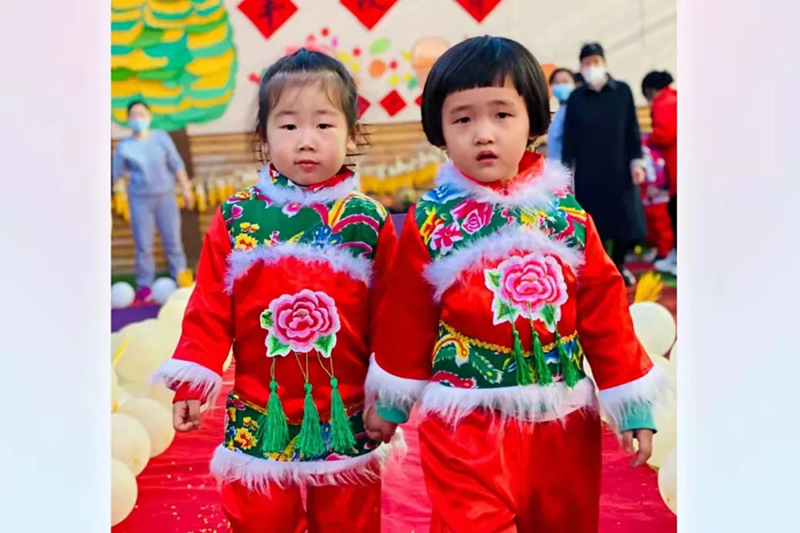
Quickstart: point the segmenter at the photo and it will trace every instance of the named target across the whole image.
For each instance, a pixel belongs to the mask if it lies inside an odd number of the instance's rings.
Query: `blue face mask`
[[[139,134],[144,132],[148,130],[150,126],[150,119],[129,119],[128,124],[130,128],[135,134]]]
[[[552,86],[552,92],[555,97],[562,103],[567,101],[570,95],[573,90],[574,86],[570,84],[556,84]]]

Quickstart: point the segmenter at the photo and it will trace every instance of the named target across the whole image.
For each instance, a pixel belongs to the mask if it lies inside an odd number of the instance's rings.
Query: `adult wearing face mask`
[[[559,101],[559,107],[552,119],[547,135],[547,157],[550,159],[561,161],[563,141],[564,124],[564,120],[566,113],[566,103],[575,86],[575,82],[573,72],[566,68],[557,68],[550,76],[549,82],[553,96]]]
[[[576,199],[592,217],[612,259],[629,286],[635,284],[635,278],[625,267],[625,257],[635,243],[642,240],[646,234],[644,211],[638,187],[645,180],[645,174],[640,131],[632,91],[626,83],[612,78],[607,72],[603,47],[595,42],[583,46],[580,52],[581,73],[586,85],[574,90],[568,100],[564,126],[562,162],[573,170]]]
[[[668,209],[672,224],[673,233],[677,243],[677,91],[672,87],[673,79],[669,72],[663,71],[652,71],[643,78],[642,85],[642,92],[650,105],[653,131],[648,138],[648,144],[659,151],[664,157],[670,196]],[[677,275],[676,249],[673,249],[667,257],[659,260],[654,263],[656,270]]]
[[[176,180],[180,184],[185,203],[189,205],[192,199],[191,186],[182,160],[170,136],[164,131],[150,129],[151,115],[148,105],[141,101],[134,101],[128,105],[128,125],[133,133],[117,143],[112,165],[112,185],[123,177],[128,177],[128,198],[135,251],[135,272],[138,289],[136,300],[140,303],[151,301],[151,289],[155,276],[155,266],[153,250],[155,228],[159,231],[172,277],[177,280],[186,271],[187,263],[181,238],[180,214],[175,195]]]

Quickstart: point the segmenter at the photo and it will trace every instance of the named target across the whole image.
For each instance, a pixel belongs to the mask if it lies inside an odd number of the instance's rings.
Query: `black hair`
[[[599,56],[605,60],[605,55],[604,50],[601,44],[594,42],[596,43],[588,43],[583,45],[580,51],[579,55],[579,59],[581,62],[584,58],[594,56]]]
[[[555,78],[558,74],[564,72],[568,74],[573,80],[574,82],[575,78],[575,75],[570,69],[561,67],[562,68],[558,68],[552,72],[550,76],[548,81],[550,86],[552,86]]]
[[[434,63],[428,75],[423,91],[421,108],[423,129],[429,142],[436,147],[445,147],[442,124],[442,109],[446,97],[453,93],[475,88],[502,87],[509,79],[525,102],[529,117],[529,135],[533,138],[545,134],[550,123],[549,88],[542,68],[531,52],[518,42],[504,37],[481,36],[468,39],[450,48]]]
[[[358,135],[358,99],[356,83],[346,67],[338,60],[326,54],[301,48],[295,52],[281,58],[268,68],[260,80],[258,109],[255,132],[260,144],[266,142],[266,136],[268,115],[278,102],[282,92],[296,80],[295,76],[300,76],[323,83],[325,88],[330,91],[331,99],[339,105],[345,116],[349,135],[354,136]]]
[[[576,72],[573,76],[574,82],[577,85],[583,85],[585,84],[585,80],[583,76],[580,72]]]
[[[146,102],[142,100],[138,99],[137,99],[130,102],[127,107],[127,114],[130,114],[131,109],[135,106],[137,105],[141,105],[142,106],[150,112],[150,108]]]
[[[674,80],[670,73],[666,71],[651,71],[642,79],[642,92],[646,98],[649,92],[656,92],[671,85]]]

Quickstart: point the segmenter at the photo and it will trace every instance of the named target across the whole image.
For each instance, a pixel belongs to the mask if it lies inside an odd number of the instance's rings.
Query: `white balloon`
[[[138,487],[135,475],[130,470],[121,460],[111,458],[111,526],[113,527],[123,521],[131,512],[134,508],[138,497]]]
[[[658,473],[658,488],[663,500],[672,513],[677,515],[677,450],[673,449],[666,457]]]
[[[177,289],[177,286],[174,280],[170,278],[163,278],[163,277],[156,280],[151,288],[153,299],[159,304],[164,304]]]
[[[135,296],[135,290],[128,282],[116,282],[111,287],[111,305],[113,309],[125,308],[129,306],[134,302]]]
[[[149,435],[145,427],[135,418],[129,415],[114,413],[111,417],[111,457],[122,461],[131,471],[136,476],[142,472],[150,459],[151,445]]]
[[[676,340],[676,325],[674,317],[665,307],[655,302],[637,302],[630,306],[630,312],[637,337],[650,356],[665,356]]]
[[[670,352],[669,360],[674,364],[677,365],[677,339]]]

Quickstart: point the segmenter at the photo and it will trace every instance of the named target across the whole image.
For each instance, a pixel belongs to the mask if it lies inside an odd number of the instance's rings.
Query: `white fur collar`
[[[546,207],[552,203],[554,193],[572,189],[572,176],[566,168],[556,161],[545,160],[542,174],[520,185],[508,196],[468,179],[449,161],[441,167],[437,180],[437,186],[448,186],[453,189],[467,194],[479,201],[509,207]]]
[[[304,205],[327,203],[339,200],[359,190],[359,175],[355,173],[336,185],[311,192],[289,181],[287,186],[276,186],[272,181],[270,174],[270,167],[265,167],[259,173],[256,187],[275,204],[281,205],[294,203]]]

